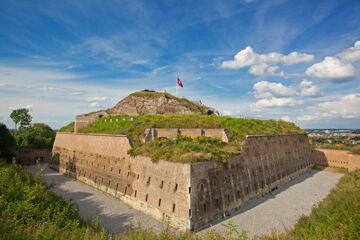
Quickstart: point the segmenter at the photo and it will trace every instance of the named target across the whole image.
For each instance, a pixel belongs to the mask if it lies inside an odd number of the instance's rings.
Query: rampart
[[[312,151],[314,162],[317,164],[325,166],[330,166],[347,168],[350,171],[360,168],[360,155],[354,155],[347,151],[340,150],[324,149],[317,149]]]
[[[38,149],[28,148],[24,148],[22,149],[18,149],[16,152],[16,158],[19,163],[23,165],[30,165],[34,164],[38,161],[41,163],[49,163],[51,160],[52,153],[51,152],[49,149]]]
[[[173,139],[177,137],[178,136],[184,136],[194,138],[200,136],[205,136],[215,138],[217,138],[224,142],[229,142],[229,138],[225,130],[226,129],[188,129],[168,128],[150,128],[145,130],[145,136],[142,142],[152,141],[156,139],[164,137],[166,138]]]
[[[126,135],[105,135],[57,133],[53,149],[53,159],[51,165],[59,170],[93,187],[122,200],[130,206],[182,230],[196,230],[204,227],[213,221],[231,213],[251,200],[268,192],[280,184],[284,183],[308,170],[312,167],[311,151],[306,134],[266,135],[247,136],[242,145],[242,154],[234,156],[228,160],[226,164],[214,161],[201,162],[190,164],[169,162],[161,160],[152,163],[148,157],[131,157],[126,153],[132,147]]]

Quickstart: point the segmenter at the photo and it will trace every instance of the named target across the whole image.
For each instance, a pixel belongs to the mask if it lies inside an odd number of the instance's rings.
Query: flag
[[[177,80],[177,84],[181,87],[183,88],[183,85],[178,76]]]

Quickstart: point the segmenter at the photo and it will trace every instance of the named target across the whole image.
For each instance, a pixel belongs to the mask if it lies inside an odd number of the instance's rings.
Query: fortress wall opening
[[[132,207],[145,213],[159,220],[168,222],[173,226],[183,230],[189,229],[189,223],[188,210],[190,207],[190,196],[189,192],[190,182],[190,165],[170,162],[160,160],[154,164],[148,157],[132,157],[127,154],[127,150],[131,148],[128,138],[124,136],[81,134],[74,134],[58,133],[54,144],[52,166],[59,169],[57,170],[121,200]]]
[[[287,182],[312,168],[313,164],[311,155],[311,151],[306,134],[293,134],[291,135],[247,136],[243,144],[243,151],[241,155],[230,158],[225,165],[214,161],[197,163],[191,165],[191,186],[193,191],[191,197],[192,220],[194,229],[202,228],[211,222],[224,216],[236,210],[251,200],[257,197],[267,193],[279,185]]]

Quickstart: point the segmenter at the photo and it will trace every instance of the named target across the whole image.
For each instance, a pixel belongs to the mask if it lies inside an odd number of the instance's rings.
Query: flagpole
[[[178,94],[178,85],[177,80],[179,76],[178,75],[180,74],[177,73],[176,86],[176,98]]]

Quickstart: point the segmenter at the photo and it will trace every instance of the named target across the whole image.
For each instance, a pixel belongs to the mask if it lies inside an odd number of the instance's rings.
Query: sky
[[[13,109],[28,107],[34,122],[43,122],[56,129],[74,120],[76,115],[111,107],[130,93],[144,89],[169,92],[175,95],[177,75],[185,87],[178,89],[178,96],[201,101],[206,105],[217,108],[222,115],[227,115],[265,119],[280,119],[293,122],[303,128],[360,128],[360,1],[269,0],[255,0],[217,1],[213,0],[141,1],[136,0],[122,1],[73,0],[49,1],[2,0],[0,4],[0,120],[10,128],[15,128],[9,116]]]

